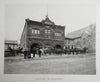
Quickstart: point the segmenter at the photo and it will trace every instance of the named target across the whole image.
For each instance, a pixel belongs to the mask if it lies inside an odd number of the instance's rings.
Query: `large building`
[[[92,24],[86,27],[72,32],[66,35],[65,41],[65,45],[66,47],[70,47],[70,49],[73,45],[73,47],[84,48],[84,47],[88,48],[88,51],[91,52],[95,52],[95,46],[96,42],[95,44],[96,40],[95,42],[96,38],[95,36],[96,34],[96,25],[94,24]]]
[[[21,48],[28,50],[32,49],[34,47],[43,47],[58,48],[63,48],[64,46],[65,34],[64,30],[65,32],[65,26],[57,25],[48,18],[48,16],[46,16],[46,18],[40,22],[31,20],[30,19],[26,19],[25,24],[21,37],[20,42]]]

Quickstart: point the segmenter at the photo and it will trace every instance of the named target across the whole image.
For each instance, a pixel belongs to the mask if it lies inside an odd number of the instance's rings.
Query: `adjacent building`
[[[11,54],[9,52],[12,50],[16,51],[18,47],[18,42],[15,40],[5,40],[4,45],[4,56],[6,57],[7,56],[11,56]]]
[[[96,38],[95,39],[96,31],[96,25],[94,24],[92,24],[88,26],[79,30],[77,30],[66,35],[65,38],[65,46],[68,47],[69,46],[70,47],[74,46],[72,47],[84,48],[84,47],[88,48],[88,51],[91,52],[95,52],[95,46],[96,40],[95,42]]]
[[[5,46],[4,48],[6,48],[3,50],[8,51],[9,51],[9,47],[14,50],[16,50],[18,47],[18,42],[14,40],[5,40],[5,44],[4,42]]]
[[[34,47],[42,47],[57,48],[62,48],[64,47],[65,33],[65,26],[57,25],[55,23],[50,20],[48,16],[45,16],[47,17],[43,20],[41,22],[28,19],[25,20],[25,25],[21,36],[20,43],[21,48],[23,48],[23,50],[30,50]]]

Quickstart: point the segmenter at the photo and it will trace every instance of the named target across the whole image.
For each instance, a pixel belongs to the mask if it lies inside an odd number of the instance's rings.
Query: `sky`
[[[96,22],[96,6],[93,4],[84,4],[86,3],[77,4],[59,3],[55,3],[51,2],[53,3],[48,2],[36,3],[32,2],[34,3],[26,4],[6,4],[5,9],[5,39],[8,40],[17,40],[19,43],[20,39],[24,26],[26,17],[27,18],[28,18],[35,21],[40,21],[44,19],[47,14],[48,11],[48,16],[52,22],[53,21],[56,25],[60,25],[65,26],[66,30],[65,28],[65,34],[69,33],[76,30],[80,29],[89,25],[90,24],[95,24]]]

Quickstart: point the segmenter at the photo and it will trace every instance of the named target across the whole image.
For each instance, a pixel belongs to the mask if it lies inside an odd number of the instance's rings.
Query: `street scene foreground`
[[[5,57],[4,64],[4,74],[67,74],[65,75],[69,74],[82,75],[95,75],[96,73],[96,59],[95,54],[89,53],[86,54],[72,55],[73,54],[69,55],[52,55],[42,56],[40,59],[36,54],[36,57],[34,58],[28,59],[24,59],[24,57],[23,56],[9,57]]]

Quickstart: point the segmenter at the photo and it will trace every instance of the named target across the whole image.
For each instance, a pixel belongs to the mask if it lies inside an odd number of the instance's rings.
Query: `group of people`
[[[59,55],[66,54],[64,55],[68,54],[68,55],[72,54],[75,55],[73,54],[79,55],[77,54],[84,53],[85,54],[87,52],[88,48],[85,48],[85,47],[81,49],[82,48],[77,48],[72,46],[71,48],[67,47],[63,48],[65,49],[59,48],[46,48],[40,47],[42,48],[38,48],[34,47],[30,49],[32,50],[24,50],[24,52],[22,48],[18,48],[17,50],[12,50],[9,46],[9,50],[10,54],[14,56],[22,53],[24,54],[24,59],[30,58],[33,57],[34,58],[37,53],[40,58],[42,55],[47,55],[47,54],[51,55],[51,54],[55,55]]]
[[[77,55],[83,53],[85,54],[87,52],[88,48],[85,48],[85,47],[81,49],[82,48],[75,48],[77,47],[73,48],[73,47],[70,49],[68,48],[64,50],[65,55],[66,54],[70,54],[68,55],[73,54],[73,55],[76,54]]]
[[[4,55],[5,57],[16,56],[22,53],[22,48],[18,47],[19,48],[15,49],[10,46],[9,46],[7,50],[5,51]]]
[[[29,51],[24,51],[24,58],[26,59],[27,58],[31,58],[33,54],[33,59],[37,53],[40,58],[42,56],[40,55],[45,55],[50,54],[48,55],[53,54],[59,55],[66,54],[70,54],[68,55],[73,54],[73,55],[76,54],[77,55],[81,53],[86,53],[87,49],[87,48],[80,49],[78,48],[74,48],[72,47],[71,49],[67,48],[63,49],[59,48],[61,49],[57,49],[43,48],[38,48],[34,47]]]
[[[36,54],[40,55],[38,56],[41,57],[41,55],[45,55],[46,54],[44,49],[42,48],[37,48],[33,47],[32,50],[28,51],[25,50],[24,53],[24,59],[31,58],[33,54],[33,56],[34,58]]]

